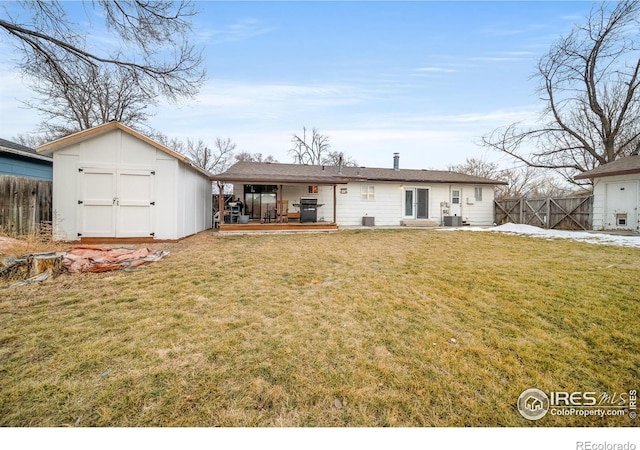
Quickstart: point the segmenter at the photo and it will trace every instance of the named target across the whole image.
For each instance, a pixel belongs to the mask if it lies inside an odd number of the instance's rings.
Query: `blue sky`
[[[197,98],[183,104],[163,104],[148,124],[170,136],[199,139],[212,143],[216,137],[231,138],[240,150],[274,155],[280,162],[290,162],[291,134],[315,127],[330,137],[332,149],[345,152],[364,166],[391,167],[393,152],[400,152],[400,167],[444,169],[469,157],[483,157],[507,165],[511,162],[502,155],[477,146],[482,135],[514,121],[535,122],[542,107],[535,92],[536,82],[531,78],[538,60],[558,37],[568,33],[575,24],[583,21],[593,4],[589,2],[438,2],[424,1],[402,2],[197,2],[202,13],[195,19],[194,42],[205,48],[208,80]],[[0,43],[0,136],[7,139],[36,128],[40,118],[34,113],[23,109],[18,101],[31,95],[9,63],[15,56],[7,45]]]

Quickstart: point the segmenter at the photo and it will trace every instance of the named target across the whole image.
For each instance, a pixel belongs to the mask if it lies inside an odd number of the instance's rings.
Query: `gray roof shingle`
[[[26,146],[4,139],[0,138],[0,152],[12,153],[23,157],[41,160],[45,161],[52,162],[52,158],[42,155],[38,154],[35,149]]]
[[[632,156],[619,159],[598,167],[589,171],[582,173],[573,178],[577,180],[584,179],[591,179],[599,177],[603,177],[628,174],[640,173],[640,155]]]
[[[345,184],[351,181],[372,181],[450,183],[480,184],[493,185],[508,184],[502,181],[447,171],[403,169],[396,170],[388,168],[343,167],[341,173],[336,166],[248,162],[237,162],[224,173],[213,176],[214,180],[229,182],[262,182],[285,183],[310,183]]]

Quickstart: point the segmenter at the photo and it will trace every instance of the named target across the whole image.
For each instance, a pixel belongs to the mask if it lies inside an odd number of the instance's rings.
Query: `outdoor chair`
[[[288,222],[288,200],[282,200],[277,202],[277,214],[276,221],[279,222]]]

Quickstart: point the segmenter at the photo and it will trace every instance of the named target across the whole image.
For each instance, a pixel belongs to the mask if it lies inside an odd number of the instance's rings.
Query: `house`
[[[211,206],[212,191],[209,173],[192,163],[182,155],[117,122],[110,122],[49,143],[37,148],[39,154],[53,156],[53,190],[54,236],[56,240],[78,240],[96,238],[130,238],[150,240],[176,240],[212,227]]]
[[[622,158],[598,167],[574,177],[576,180],[591,179],[593,183],[593,230],[621,230],[640,231],[640,155]]]
[[[264,221],[266,211],[274,208],[277,201],[283,200],[287,202],[289,216],[297,218],[307,203],[312,203],[313,212],[310,221],[345,226],[371,225],[394,226],[402,225],[425,226],[437,226],[447,224],[491,225],[494,220],[494,187],[505,182],[448,171],[399,169],[399,154],[394,154],[394,165],[390,168],[343,167],[329,166],[248,162],[238,162],[222,174],[213,177],[218,181],[233,184],[233,196],[243,200],[245,215],[255,221]]]
[[[0,175],[4,175],[44,180],[51,181],[53,177],[53,159],[47,156],[38,154],[35,150],[29,147],[0,138]]]
[[[535,412],[543,409],[544,407],[542,400],[531,395],[525,401],[525,408],[532,412]]]
[[[40,231],[49,226],[52,214],[51,198],[52,194],[53,162],[52,158],[44,155],[37,154],[34,149],[0,138],[0,230],[8,234],[25,235]]]

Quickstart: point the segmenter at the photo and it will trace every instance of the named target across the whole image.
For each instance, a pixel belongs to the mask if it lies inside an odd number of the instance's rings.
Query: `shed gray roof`
[[[595,178],[629,174],[640,173],[640,155],[632,156],[619,159],[578,175],[573,178],[577,180],[584,179],[591,179]]]
[[[26,146],[4,139],[0,138],[0,152],[9,153],[21,156],[22,157],[40,160],[49,162],[53,162],[53,158],[38,154],[35,149]]]
[[[214,180],[227,182],[301,183],[334,184],[345,184],[351,181],[376,181],[438,183],[451,183],[494,185],[508,184],[502,181],[447,171],[402,169],[398,170],[387,168],[343,167],[340,173],[337,166],[328,166],[249,162],[238,162],[221,174],[212,176]]]

